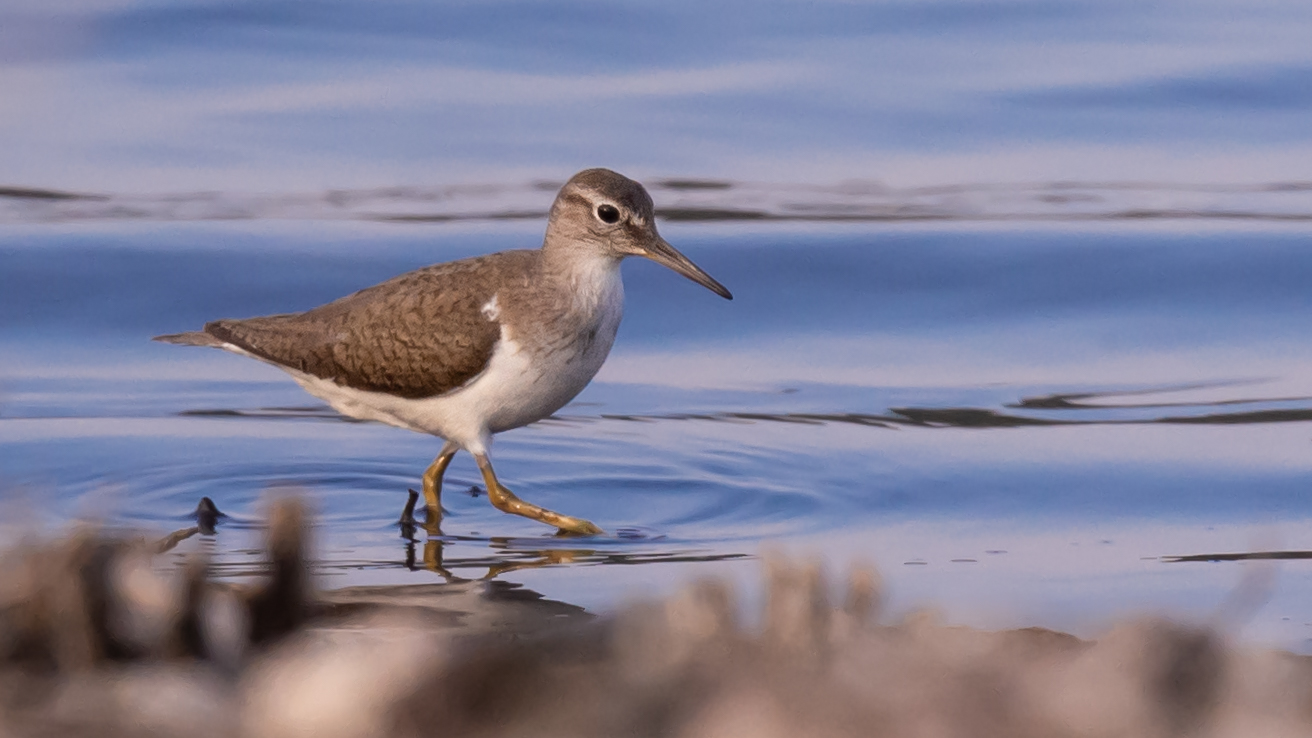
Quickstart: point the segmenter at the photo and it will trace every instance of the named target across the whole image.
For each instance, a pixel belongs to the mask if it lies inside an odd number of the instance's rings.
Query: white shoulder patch
[[[494,294],[492,298],[483,305],[480,309],[485,318],[490,321],[496,321],[499,317],[500,313],[497,296]]]

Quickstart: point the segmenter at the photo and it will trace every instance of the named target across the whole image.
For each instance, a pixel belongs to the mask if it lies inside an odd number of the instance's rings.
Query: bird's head
[[[620,259],[630,256],[645,257],[665,266],[727,299],[732,299],[731,292],[663,239],[656,230],[653,201],[641,184],[607,169],[596,168],[582,171],[575,175],[562,187],[551,209],[544,249],[556,251],[583,249]]]

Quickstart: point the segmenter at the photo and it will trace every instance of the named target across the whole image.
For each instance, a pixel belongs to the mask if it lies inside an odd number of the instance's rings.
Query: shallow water
[[[1077,229],[669,224],[665,235],[735,291],[730,303],[649,263],[626,263],[627,315],[611,358],[596,381],[554,419],[499,436],[493,454],[501,477],[526,499],[597,521],[609,534],[595,539],[558,539],[538,524],[498,513],[487,503],[473,462],[461,455],[448,473],[441,538],[406,540],[396,524],[405,496],[440,445],[438,440],[370,423],[345,422],[271,367],[220,352],[151,343],[151,335],[194,328],[210,318],[302,309],[424,263],[536,242],[538,224],[420,225],[252,222],[29,227],[2,237],[0,439],[9,536],[82,516],[165,532],[185,526],[200,496],[210,496],[227,514],[216,536],[187,540],[174,555],[207,548],[231,577],[256,573],[260,500],[272,490],[299,490],[319,512],[318,555],[328,585],[496,576],[598,611],[714,572],[753,581],[756,556],[767,543],[822,556],[838,569],[859,558],[881,565],[896,610],[932,602],[955,621],[992,625],[1037,623],[1080,630],[1141,608],[1215,619],[1256,639],[1302,648],[1309,633],[1307,565],[1287,560],[1268,586],[1270,562],[1170,562],[1172,556],[1310,549],[1312,458],[1312,347],[1304,333],[1311,320],[1312,237],[1302,231],[1086,227]]]
[[[206,549],[229,577],[256,574],[261,499],[272,490],[299,490],[317,506],[319,567],[327,584],[427,582],[490,575],[598,611],[714,573],[752,584],[763,546],[816,554],[837,570],[860,558],[880,565],[895,612],[932,603],[952,621],[984,625],[1040,624],[1091,633],[1110,618],[1146,609],[1214,623],[1252,639],[1312,652],[1308,561],[1176,561],[1170,557],[1311,551],[1312,299],[1311,5],[1290,0],[1137,3],[992,0],[627,4],[185,0],[10,0],[0,10],[0,296],[0,528],[7,541],[85,517],[164,532],[185,526],[202,495],[228,513],[216,535],[185,540],[173,556]],[[438,441],[334,415],[273,368],[219,352],[150,343],[149,336],[197,328],[207,320],[304,309],[423,264],[541,242],[543,213],[569,173],[602,164],[639,178],[651,188],[666,236],[735,292],[729,303],[649,263],[626,264],[627,318],[603,373],[560,417],[500,436],[493,454],[501,477],[524,498],[601,523],[608,536],[571,541],[490,508],[467,456],[450,469],[443,536],[404,538],[395,521]]]

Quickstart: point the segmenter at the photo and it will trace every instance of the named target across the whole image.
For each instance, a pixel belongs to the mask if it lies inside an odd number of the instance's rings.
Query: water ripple
[[[889,187],[877,181],[848,181],[828,186],[678,178],[649,181],[661,218],[675,222],[941,222],[1215,220],[1312,222],[1312,181],[1204,185],[1161,182],[1042,182],[953,184],[919,187]],[[14,186],[0,187],[0,224],[128,220],[177,221],[290,219],[436,223],[545,219],[557,182],[533,182],[513,184],[430,187],[395,187],[274,195],[212,192],[151,195],[85,193]]]
[[[541,422],[545,424],[587,424],[605,421],[644,423],[674,421],[699,421],[748,424],[763,422],[808,425],[842,424],[884,428],[907,427],[934,428],[1005,428],[1025,426],[1148,424],[1250,424],[1312,421],[1312,396],[1266,397],[1238,397],[1187,401],[1109,402],[1115,398],[1152,397],[1202,389],[1214,389],[1237,383],[1210,383],[1111,391],[1075,391],[1025,397],[997,408],[971,407],[892,407],[883,412],[764,412],[750,411],[568,414],[556,415]],[[364,422],[338,414],[327,406],[189,409],[177,413],[181,416],[231,418]],[[1192,407],[1196,412],[1159,414],[1158,409],[1187,410]],[[1214,408],[1244,407],[1219,413]]]

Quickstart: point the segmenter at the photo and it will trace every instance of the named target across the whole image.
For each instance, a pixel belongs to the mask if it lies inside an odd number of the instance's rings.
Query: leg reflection
[[[439,537],[430,536],[423,543],[422,564],[417,558],[418,541],[412,536],[406,536],[404,547],[404,566],[411,571],[426,570],[437,574],[449,583],[492,580],[503,574],[514,571],[575,563],[595,558],[599,552],[591,549],[551,549],[529,550],[517,549],[512,546],[512,539],[503,537],[493,538],[488,541],[490,548],[497,552],[491,557],[482,556],[454,561],[449,564],[462,568],[474,566],[486,566],[486,572],[480,577],[463,577],[456,574],[450,569],[445,557],[445,548],[448,542]]]

